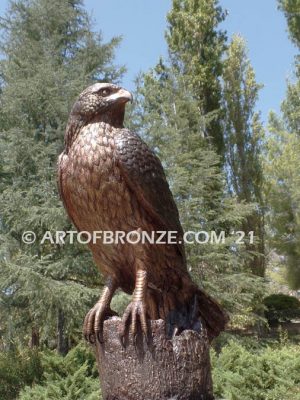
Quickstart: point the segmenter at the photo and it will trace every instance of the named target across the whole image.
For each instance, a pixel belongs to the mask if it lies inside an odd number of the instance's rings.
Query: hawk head
[[[113,125],[122,125],[124,117],[125,105],[128,101],[132,101],[133,98],[131,93],[124,89],[116,85],[109,83],[95,83],[87,88],[80,94],[71,111],[71,115],[78,117],[87,122],[96,117],[100,120],[111,123]]]

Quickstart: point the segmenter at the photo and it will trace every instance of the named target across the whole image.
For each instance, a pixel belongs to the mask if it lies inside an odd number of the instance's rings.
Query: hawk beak
[[[128,91],[124,89],[120,89],[117,93],[115,93],[109,97],[109,100],[114,102],[121,103],[125,103],[129,101],[132,103],[133,102],[133,98],[132,94]]]

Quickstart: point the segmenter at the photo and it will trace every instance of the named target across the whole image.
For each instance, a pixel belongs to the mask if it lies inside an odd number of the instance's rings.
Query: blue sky
[[[222,27],[227,30],[229,38],[234,33],[240,33],[247,41],[250,58],[259,82],[264,84],[257,107],[262,113],[262,117],[265,122],[270,109],[278,111],[285,94],[287,78],[292,78],[293,62],[296,50],[288,38],[285,19],[282,13],[277,10],[277,0],[220,0],[222,7],[228,10],[228,16]],[[130,90],[134,88],[134,78],[141,71],[145,71],[156,63],[160,55],[166,55],[167,49],[164,37],[164,32],[166,28],[166,15],[171,5],[171,0],[85,0],[86,9],[92,14],[96,30],[101,30],[105,41],[116,35],[123,35],[123,40],[117,52],[116,62],[127,66],[128,71],[123,81],[123,85]],[[0,6],[1,14],[6,7],[7,0],[2,0]]]

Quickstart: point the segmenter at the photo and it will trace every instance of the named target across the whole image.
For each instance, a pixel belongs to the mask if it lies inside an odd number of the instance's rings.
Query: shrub
[[[31,350],[27,349],[22,351],[18,350],[5,351],[0,353],[0,399],[10,400],[16,398],[21,388],[26,385],[30,385],[36,382],[40,382],[42,379],[42,369],[40,355],[37,350]]]
[[[99,380],[94,357],[90,350],[83,344],[79,344],[68,353],[66,357],[62,357],[55,352],[48,351],[42,354],[43,380],[40,384],[33,385],[32,387],[27,387],[20,392],[19,400],[38,400],[42,399],[57,400],[99,400],[100,393],[99,388]]]
[[[272,325],[276,324],[279,322],[289,321],[294,318],[300,318],[300,304],[299,300],[295,297],[282,294],[272,294],[264,299],[264,303],[267,309],[265,312],[265,315],[268,320],[269,324]]]
[[[274,348],[269,346],[260,350],[249,350],[239,343],[232,341],[225,346],[219,356],[212,352],[213,377],[215,397],[229,400],[300,400],[300,350],[299,346],[291,345],[278,345]]]
[[[300,309],[300,304],[299,300],[295,297],[283,294],[284,293],[280,293],[278,294],[273,294],[269,296],[264,299],[264,303],[268,310],[273,311],[279,311],[291,309]]]
[[[76,370],[74,374],[70,374],[65,377],[58,377],[55,379],[49,375],[46,374],[46,379],[43,385],[35,385],[32,387],[26,387],[20,394],[19,400],[39,400],[43,399],[52,400],[100,400],[99,379],[94,378],[87,376],[87,371],[88,369],[87,362]]]

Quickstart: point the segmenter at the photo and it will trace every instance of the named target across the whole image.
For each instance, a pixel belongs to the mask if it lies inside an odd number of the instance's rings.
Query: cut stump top
[[[102,391],[103,400],[210,400],[214,399],[212,392],[211,370],[209,352],[209,344],[205,330],[200,334],[193,331],[185,331],[171,340],[166,339],[164,320],[151,321],[152,343],[147,344],[139,334],[135,345],[130,333],[127,339],[127,346],[123,348],[119,339],[118,331],[121,320],[116,316],[104,322],[104,345],[97,344],[94,348],[96,355]]]

